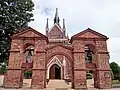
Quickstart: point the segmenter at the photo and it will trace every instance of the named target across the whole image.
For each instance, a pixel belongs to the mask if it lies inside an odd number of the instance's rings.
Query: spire
[[[46,32],[46,36],[48,36],[49,28],[48,22],[48,18],[47,18],[46,29],[45,27]]]
[[[56,8],[56,11],[54,19],[54,25],[55,23],[59,25],[59,21],[60,21],[58,13],[58,8]]]
[[[63,19],[63,29],[67,29],[65,27],[65,19]]]
[[[48,23],[48,19],[47,17],[46,28],[46,29],[49,28]]]
[[[62,28],[64,36],[65,38],[66,36],[66,30],[65,23],[65,19],[63,19],[63,30]]]

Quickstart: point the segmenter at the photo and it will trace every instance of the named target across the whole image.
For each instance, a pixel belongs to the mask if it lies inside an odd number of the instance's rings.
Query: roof
[[[30,27],[28,27],[26,28],[20,29],[20,31],[12,35],[11,38],[41,38],[48,39],[47,36],[46,36],[41,33]]]
[[[87,28],[87,29],[72,36],[70,42],[74,39],[86,39],[84,38],[92,39],[90,38],[94,39],[92,38],[97,39],[103,39],[107,40],[108,38],[108,37],[100,33],[93,30],[89,28]]]

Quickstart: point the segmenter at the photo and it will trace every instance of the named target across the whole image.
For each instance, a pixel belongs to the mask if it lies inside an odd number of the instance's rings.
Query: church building
[[[107,88],[111,88],[111,70],[109,64],[109,53],[107,47],[107,43],[108,37],[93,30],[89,28],[85,30],[74,35],[73,35],[70,39],[66,33],[66,30],[65,19],[62,20],[63,24],[61,27],[60,23],[60,19],[58,13],[58,9],[56,9],[53,26],[49,28],[49,22],[47,18],[47,20],[45,29],[46,35],[44,35],[30,27],[25,28],[14,34],[11,38],[12,39],[10,53],[8,65],[8,70],[4,77],[4,88],[23,88],[23,83],[24,73],[27,69],[28,70],[32,71],[32,75],[31,88],[37,88],[42,89],[46,88],[46,82],[53,79],[57,79],[64,80],[67,82],[72,82],[71,87],[75,89],[76,90],[87,90],[87,83],[86,74],[88,71],[92,71],[94,80],[94,87],[97,88],[102,89]]]

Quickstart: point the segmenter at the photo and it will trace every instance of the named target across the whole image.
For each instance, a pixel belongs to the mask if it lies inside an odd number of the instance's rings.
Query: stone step
[[[64,80],[50,80],[47,86],[47,88],[70,88],[70,87],[67,83],[66,84]]]

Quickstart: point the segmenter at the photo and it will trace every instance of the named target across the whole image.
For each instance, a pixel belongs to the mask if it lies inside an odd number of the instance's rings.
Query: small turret
[[[65,23],[65,19],[63,19],[63,30],[62,28],[64,36],[65,38],[66,36],[66,30]]]

